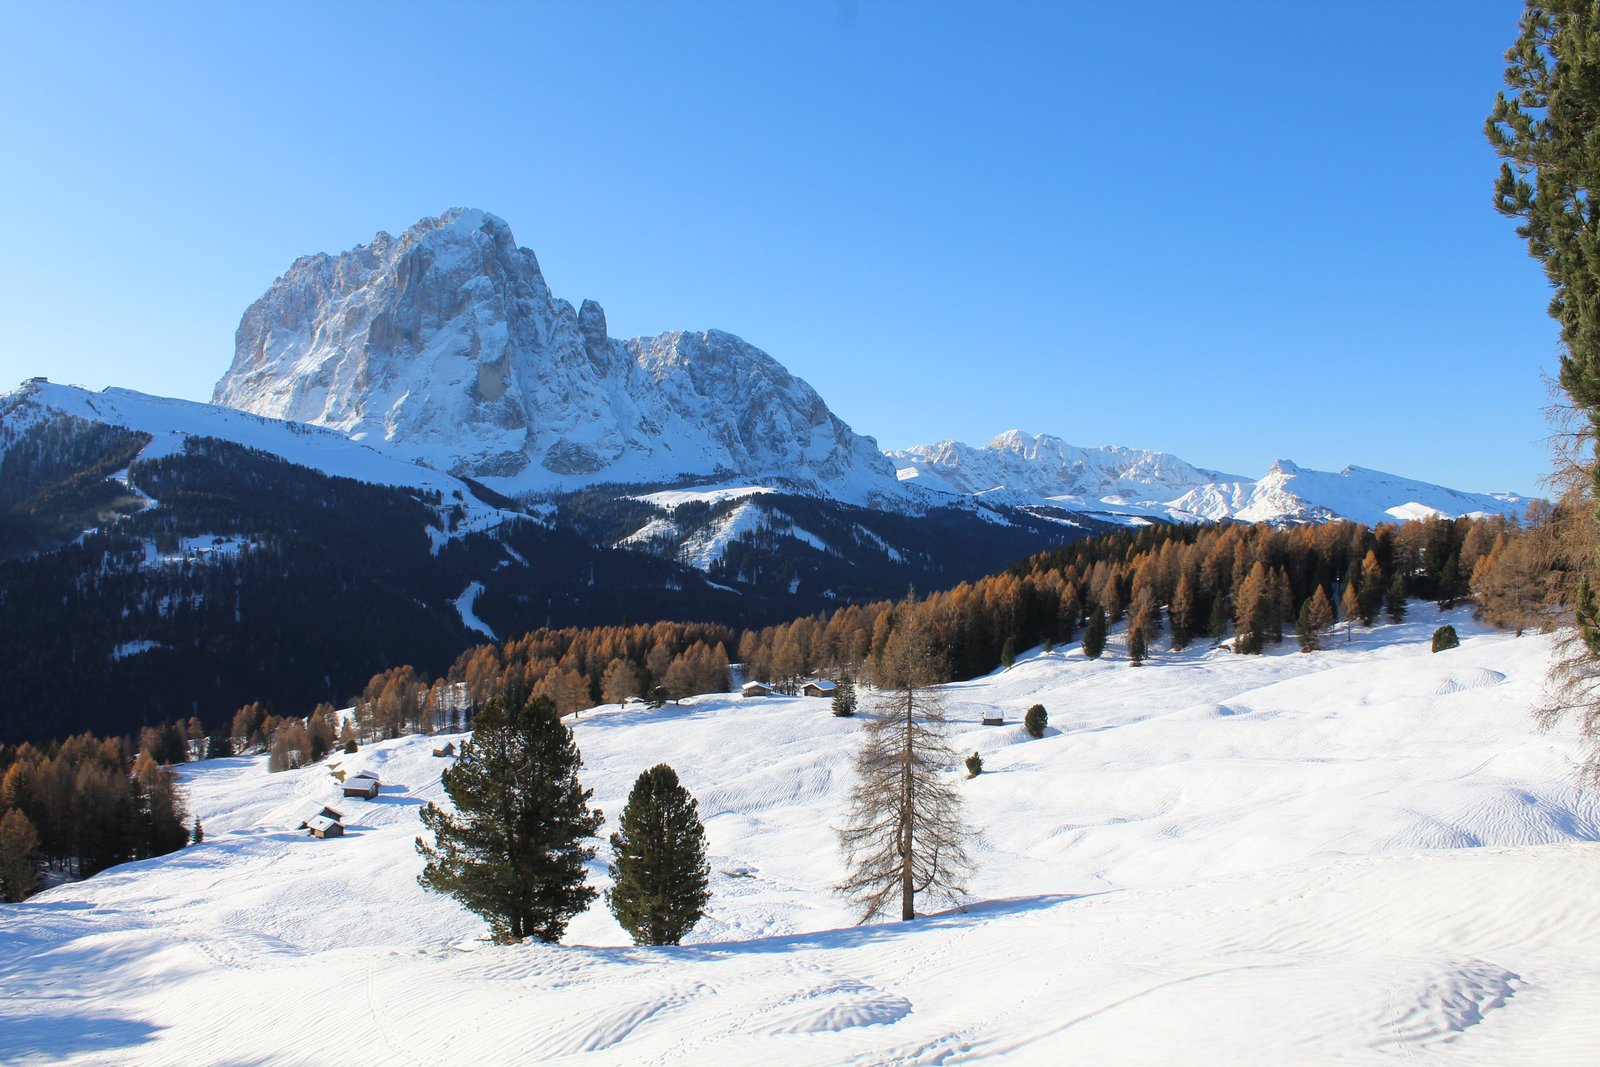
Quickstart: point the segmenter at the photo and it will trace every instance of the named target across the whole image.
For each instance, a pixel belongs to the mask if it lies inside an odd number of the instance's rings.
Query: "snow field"
[[[210,761],[183,770],[208,841],[0,909],[0,1046],[24,1063],[483,1063],[1379,1063],[1392,1061],[1557,1064],[1593,1063],[1600,989],[1600,806],[1571,786],[1575,738],[1531,729],[1551,639],[1515,639],[1414,604],[1414,618],[1302,656],[1288,644],[1256,658],[1202,646],[1131,669],[1118,652],[1090,663],[1075,646],[1023,656],[1012,669],[948,688],[956,754],[982,753],[987,773],[960,784],[980,834],[968,908],[864,928],[828,889],[843,873],[832,828],[841,819],[859,722],[834,718],[822,699],[703,697],[655,710],[595,708],[572,722],[609,834],[637,773],[664,760],[698,798],[711,846],[711,912],[678,949],[635,949],[600,902],[572,922],[562,946],[491,946],[478,919],[416,885],[417,808],[441,797],[437,736],[378,743],[336,761],[383,776],[378,801],[344,800],[324,766],[267,776],[263,756]],[[289,828],[318,802],[341,809],[350,828],[344,838],[319,842]],[[1445,619],[1462,632],[1462,647],[1432,656],[1426,638]],[[1020,717],[1036,701],[1050,710],[1046,737],[1027,738]],[[591,879],[605,885],[603,843]],[[979,726],[998,707],[1008,725]]]

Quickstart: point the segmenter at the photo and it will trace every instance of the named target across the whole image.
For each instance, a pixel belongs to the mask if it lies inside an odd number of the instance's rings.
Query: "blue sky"
[[[341,250],[459,204],[505,217],[561,297],[601,301],[615,336],[717,327],[746,337],[810,382],[846,422],[891,448],[951,437],[977,444],[1010,427],[1173,452],[1194,463],[1256,477],[1277,457],[1327,470],[1354,463],[1470,489],[1534,491],[1549,466],[1544,381],[1557,363],[1545,281],[1489,198],[1496,162],[1481,133],[1522,4],[1509,0],[1396,3],[830,3],[0,4],[0,198],[9,209],[0,259],[0,389],[31,375],[205,400],[229,361],[239,315],[298,254]]]

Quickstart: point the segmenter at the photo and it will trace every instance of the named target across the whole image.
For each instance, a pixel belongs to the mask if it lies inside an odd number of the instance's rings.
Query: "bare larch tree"
[[[888,912],[898,893],[902,921],[915,918],[915,898],[922,893],[955,903],[964,891],[963,881],[971,866],[966,846],[973,833],[963,824],[959,788],[952,768],[956,761],[947,741],[943,693],[935,687],[946,678],[945,659],[933,634],[917,623],[911,602],[896,607],[896,624],[872,666],[877,692],[863,727],[863,743],[856,760],[857,782],[851,793],[845,825],[838,834],[850,874],[836,889],[860,906],[862,923]]]

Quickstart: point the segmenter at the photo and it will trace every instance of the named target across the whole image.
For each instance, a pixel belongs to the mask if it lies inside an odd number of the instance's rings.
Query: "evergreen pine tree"
[[[832,714],[839,717],[848,717],[854,715],[857,707],[857,696],[853,676],[848,672],[842,672],[837,680],[832,700]]]
[[[1391,622],[1399,623],[1404,620],[1406,613],[1406,605],[1408,592],[1405,577],[1402,573],[1397,571],[1392,577],[1387,589],[1385,600],[1386,612]]]
[[[1033,738],[1043,738],[1048,722],[1048,713],[1042,704],[1035,704],[1028,709],[1024,718],[1024,726],[1027,733]]]
[[[1137,626],[1130,626],[1128,633],[1128,649],[1130,665],[1135,666],[1141,665],[1145,657],[1147,649],[1147,644],[1141,628]]]
[[[1302,653],[1308,653],[1318,648],[1315,632],[1310,622],[1310,598],[1302,603],[1301,608],[1297,616],[1296,629],[1297,640]]]
[[[1219,592],[1213,599],[1209,617],[1207,631],[1212,640],[1213,646],[1219,645],[1227,638],[1229,621],[1231,616],[1229,598],[1225,595]]]
[[[1301,652],[1307,653],[1321,649],[1321,635],[1334,621],[1332,606],[1324,588],[1319,585],[1311,596],[1303,602],[1297,618],[1296,632]]]
[[[1600,123],[1600,10],[1590,0],[1528,0],[1517,40],[1506,56],[1505,84],[1512,92],[1500,92],[1486,124],[1486,135],[1503,161],[1493,193],[1497,212],[1522,221],[1515,232],[1527,241],[1529,254],[1540,261],[1555,292],[1548,309],[1561,328],[1560,383],[1575,405],[1593,420],[1600,416],[1600,252],[1594,237],[1600,225],[1600,141],[1593,135]]]
[[[983,773],[983,761],[979,752],[974,752],[963,761],[968,773],[968,778],[974,778]]]
[[[662,763],[642,773],[635,782],[620,821],[620,830],[609,837],[615,858],[609,870],[616,884],[606,895],[609,909],[638,945],[675,945],[696,924],[709,897],[705,834],[696,803],[671,767]]]
[[[1432,638],[1431,651],[1434,653],[1458,647],[1460,643],[1458,636],[1453,626],[1447,624],[1437,628]]]
[[[1008,636],[1003,644],[1000,655],[1000,664],[1002,668],[1008,669],[1015,664],[1015,642],[1014,637]]]
[[[1447,610],[1454,607],[1461,591],[1461,580],[1458,554],[1452,551],[1446,558],[1441,568],[1438,579],[1438,606]]]
[[[1097,659],[1103,654],[1106,642],[1107,620],[1106,613],[1101,607],[1096,607],[1089,617],[1085,630],[1082,645],[1085,656],[1090,659]]]
[[[595,850],[582,842],[595,834],[602,816],[587,806],[591,793],[581,787],[577,774],[582,758],[568,728],[561,723],[555,706],[547,697],[534,697],[518,708],[497,697],[475,717],[473,737],[463,742],[461,758],[443,772],[442,783],[455,808],[453,813],[430,802],[420,816],[436,842],[431,847],[419,836],[416,849],[428,861],[418,880],[424,887],[452,895],[486,919],[496,942],[514,942],[532,936],[547,942],[558,941],[571,917],[584,909],[597,893],[585,884],[585,865]]]
[[[204,833],[202,824],[200,818],[196,816],[193,823],[191,835],[191,844],[197,845],[204,842]]]

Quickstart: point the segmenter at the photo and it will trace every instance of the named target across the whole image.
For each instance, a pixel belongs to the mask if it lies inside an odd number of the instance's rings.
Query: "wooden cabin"
[[[304,816],[295,829],[309,829],[311,820],[319,817],[333,820],[337,822],[342,820],[343,816],[341,812],[327,805],[320,805],[312,804],[305,809]]]
[[[756,681],[745,682],[741,689],[741,696],[744,698],[774,696],[777,691],[768,684]]]
[[[996,726],[1005,724],[1005,720],[1003,712],[997,711],[992,712],[994,713],[982,715],[981,724],[987,726]]]
[[[456,755],[456,749],[453,742],[448,742],[441,748],[435,748],[432,753],[434,757],[452,757]]]
[[[380,793],[380,783],[375,773],[364,771],[346,779],[343,784],[344,797],[356,796],[371,800]]]
[[[307,828],[312,836],[321,839],[343,836],[344,828],[339,820],[319,815],[311,818],[307,823]]]
[[[802,688],[802,695],[809,697],[831,698],[835,694],[837,687],[835,682],[831,680],[818,679],[806,683]]]

